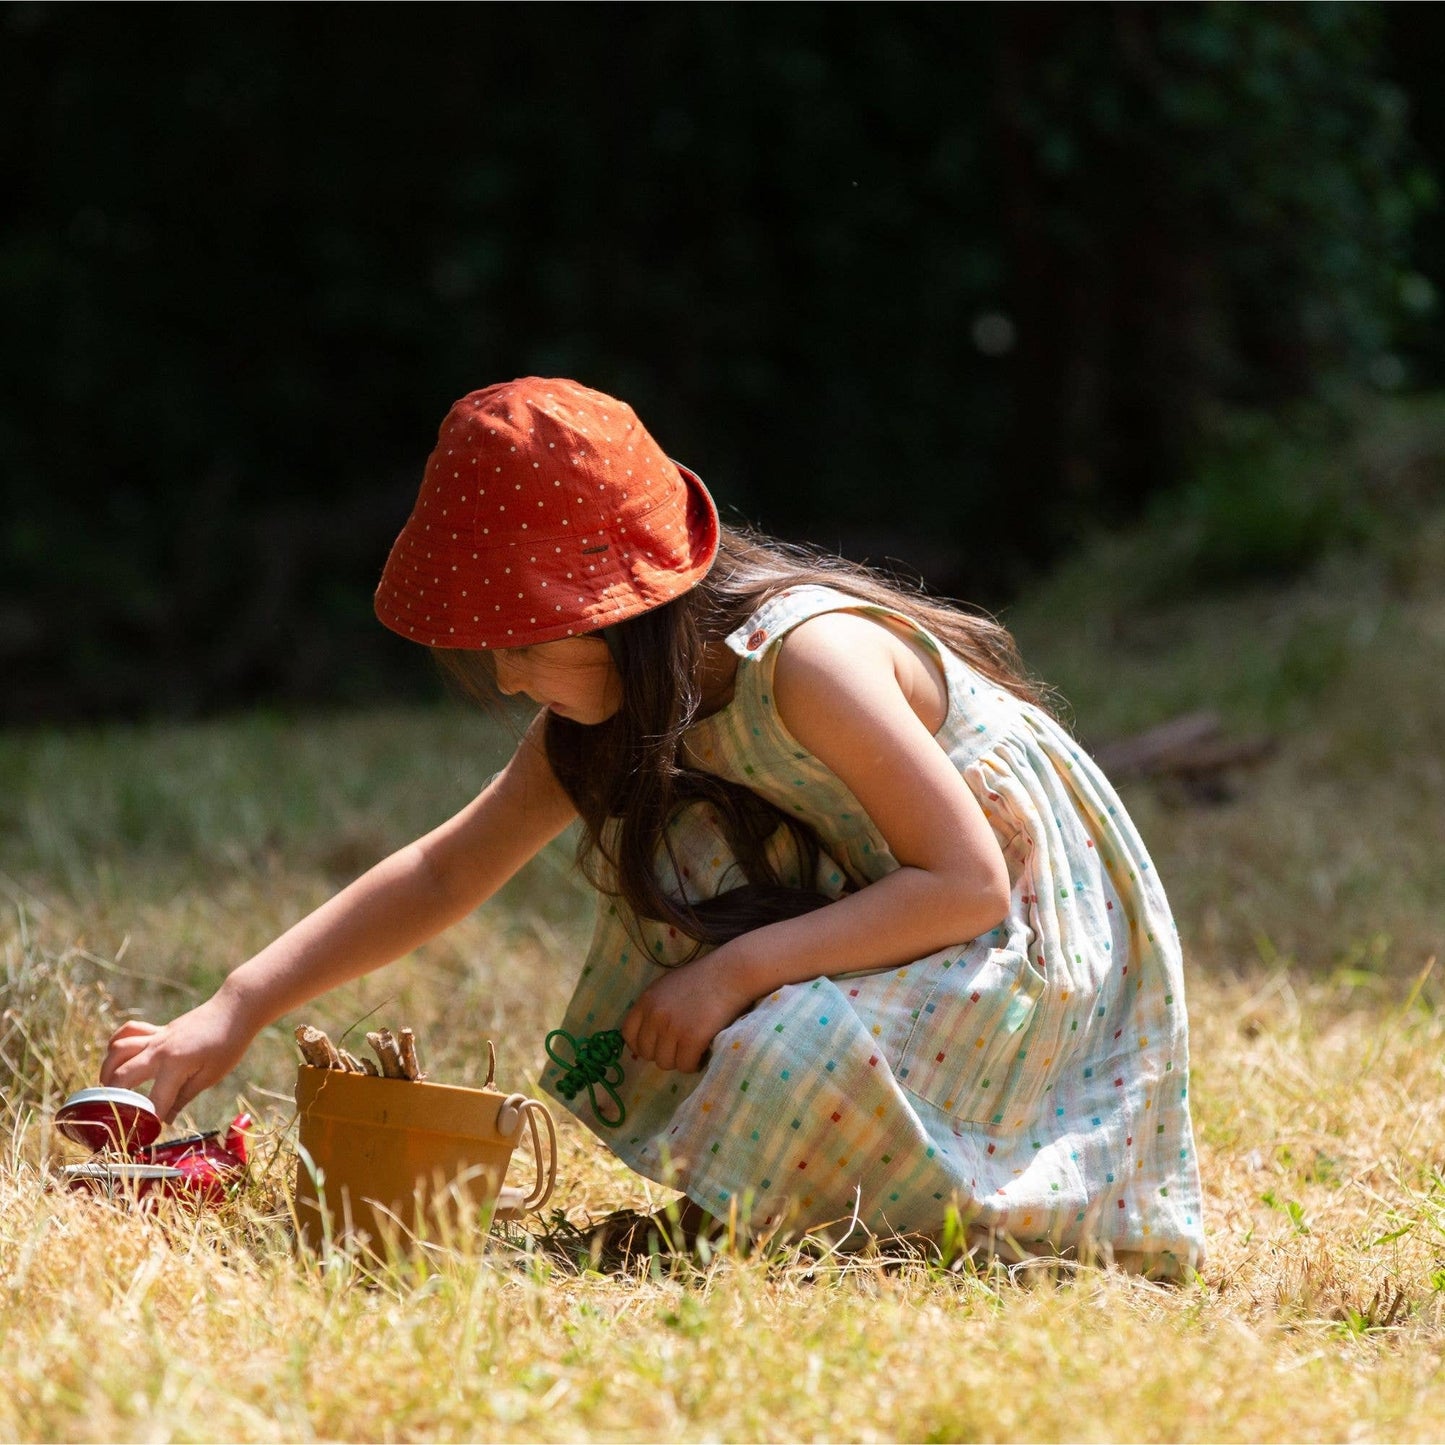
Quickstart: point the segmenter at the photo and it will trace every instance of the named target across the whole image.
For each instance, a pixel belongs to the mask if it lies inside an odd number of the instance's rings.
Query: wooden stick
[[[389,1078],[405,1078],[398,1043],[389,1028],[367,1033],[367,1039],[376,1055],[381,1067],[382,1075]]]
[[[339,1052],[346,1071],[352,1073],[361,1074],[366,1072],[363,1061],[343,1048]]]
[[[483,1088],[490,1088],[494,1082],[496,1070],[496,1051],[493,1043],[489,1038],[487,1042],[488,1058],[488,1069]]]
[[[420,1068],[415,1046],[414,1030],[402,1027],[398,1032],[398,1039],[401,1064],[406,1077],[413,1081],[419,1081],[425,1077]]]
[[[327,1067],[325,1051],[317,1036],[321,1032],[308,1025],[298,1025],[294,1032],[296,1041],[304,1061],[308,1066],[320,1068]]]
[[[305,1062],[316,1068],[340,1070],[344,1068],[340,1055],[324,1031],[309,1025],[300,1025],[295,1031],[296,1040]]]

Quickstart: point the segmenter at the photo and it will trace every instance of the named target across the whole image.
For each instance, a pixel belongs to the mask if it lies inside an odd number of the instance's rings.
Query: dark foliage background
[[[202,712],[255,700],[340,700],[422,682],[425,664],[371,620],[369,594],[452,397],[511,374],[569,374],[630,399],[667,449],[700,471],[736,516],[875,560],[902,557],[941,590],[997,606],[1087,529],[1126,519],[1208,463],[1230,416],[1336,415],[1365,389],[1441,384],[1445,346],[1433,297],[1445,260],[1431,165],[1443,150],[1436,6],[1295,5],[7,6],[0,13],[0,316],[5,336],[0,385],[0,709],[10,720]]]

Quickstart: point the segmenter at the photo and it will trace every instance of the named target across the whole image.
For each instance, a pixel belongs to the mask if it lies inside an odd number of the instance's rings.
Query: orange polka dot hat
[[[392,549],[375,596],[376,615],[390,630],[431,647],[481,649],[530,645],[595,631],[661,605],[690,589],[705,575],[718,550],[718,514],[700,479],[667,458],[628,405],[571,381],[524,378],[471,393],[454,404],[444,420],[412,513]]]

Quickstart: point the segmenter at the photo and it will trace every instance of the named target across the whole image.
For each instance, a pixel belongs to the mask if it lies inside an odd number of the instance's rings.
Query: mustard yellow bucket
[[[298,1070],[299,1147],[295,1194],[299,1235],[313,1251],[344,1240],[383,1255],[388,1249],[413,1250],[422,1245],[447,1244],[496,1220],[512,1220],[542,1208],[552,1194],[556,1172],[556,1129],[546,1105],[522,1095],[302,1066]],[[530,1138],[535,1174],[529,1189],[504,1184],[512,1156],[525,1131]]]

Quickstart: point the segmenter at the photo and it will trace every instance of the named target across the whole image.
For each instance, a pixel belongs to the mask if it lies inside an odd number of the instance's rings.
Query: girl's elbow
[[[987,928],[996,928],[1008,916],[1013,907],[1013,884],[1009,877],[1009,867],[1000,856],[997,867],[991,870],[984,896],[991,921]]]
[[[1000,866],[995,869],[991,868],[981,877],[975,877],[969,891],[971,936],[981,936],[998,927],[1009,915],[1012,904],[1012,890],[1006,867],[1000,858]]]
[[[985,910],[986,922],[979,932],[986,933],[1002,925],[1009,915],[1011,907],[1011,893],[1006,887],[1000,891],[990,893]]]
[[[919,919],[929,917],[929,931],[940,939],[939,946],[985,935],[1004,922],[1012,910],[1012,887],[1005,861],[1000,857],[996,868],[977,859],[955,860],[947,865],[925,870],[930,875],[927,894],[916,895]]]

